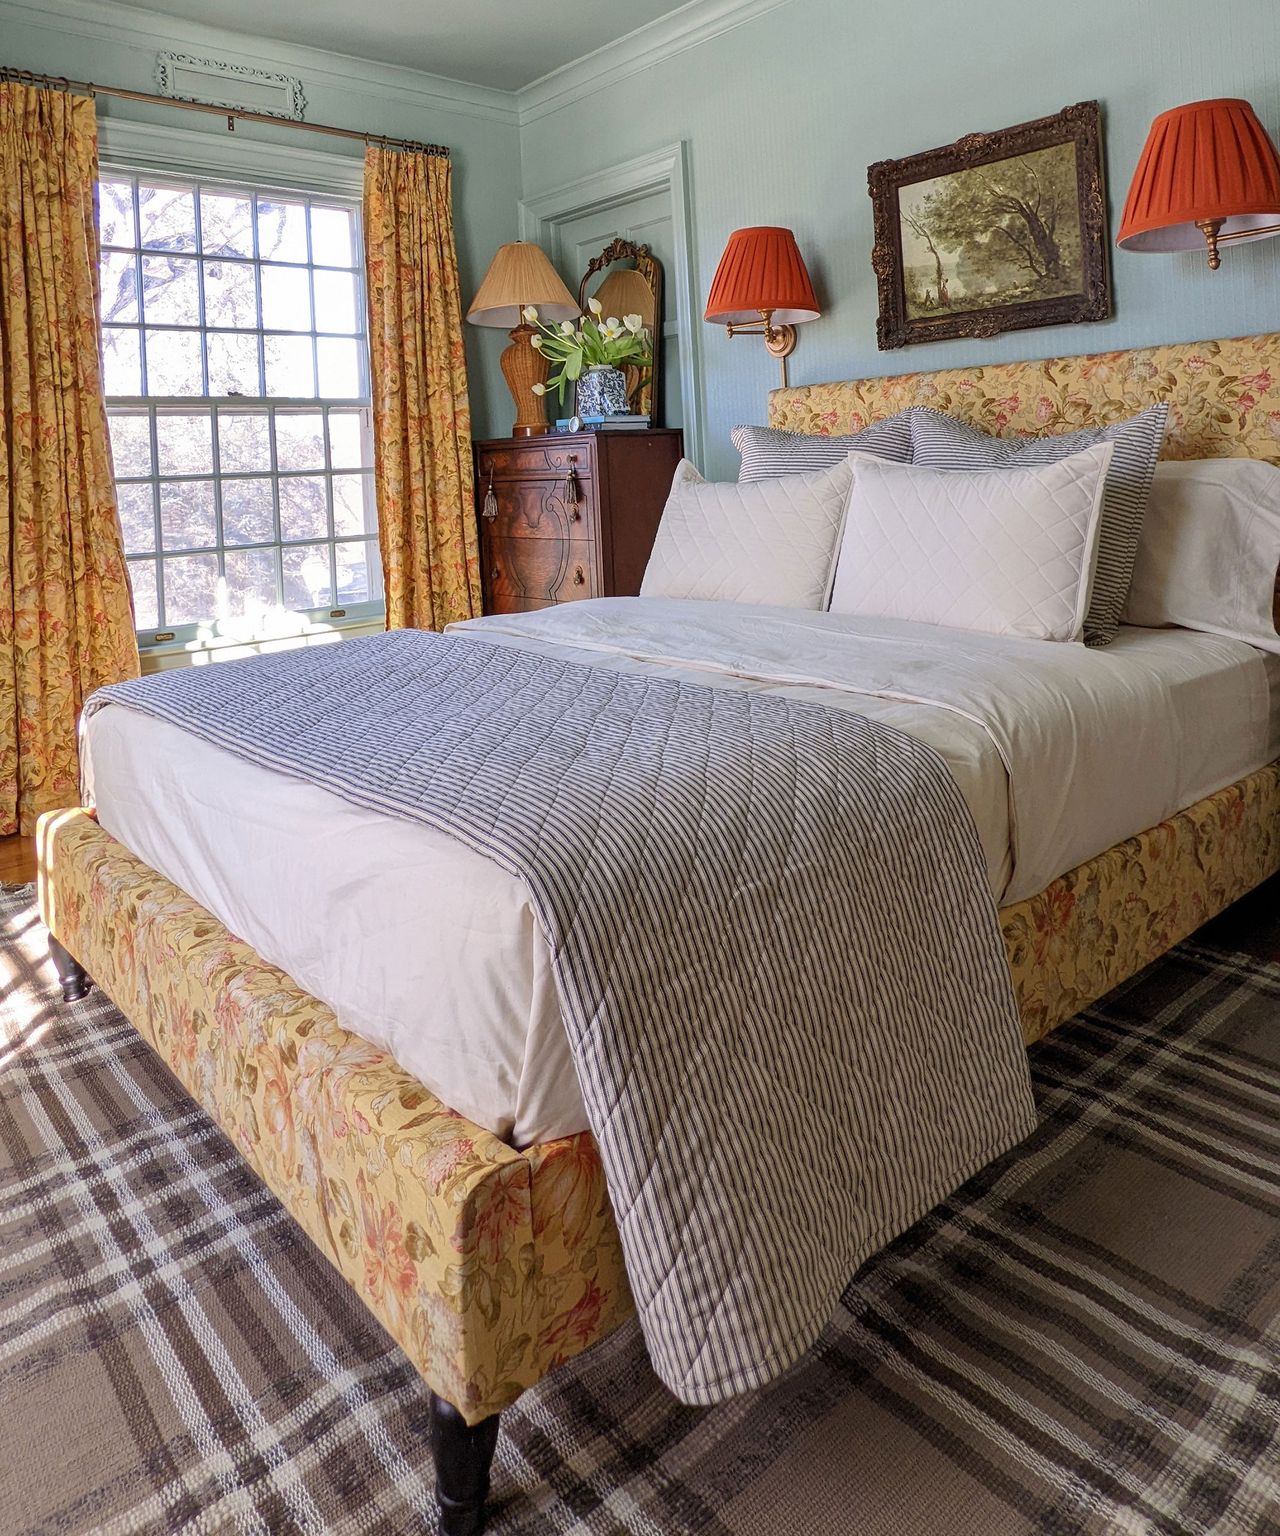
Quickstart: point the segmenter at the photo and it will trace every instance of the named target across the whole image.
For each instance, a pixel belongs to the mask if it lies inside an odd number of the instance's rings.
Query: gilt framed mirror
[[[646,369],[629,366],[623,369],[627,384],[629,412],[649,418],[650,426],[659,427],[658,408],[662,342],[663,276],[661,263],[648,246],[620,238],[609,243],[588,265],[579,285],[578,304],[584,312],[590,297],[600,299],[605,317],[618,317],[639,312],[653,339],[653,364]]]

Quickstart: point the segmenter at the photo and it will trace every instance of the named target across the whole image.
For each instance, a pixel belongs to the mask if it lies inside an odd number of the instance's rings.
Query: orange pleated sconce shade
[[[1258,228],[1280,220],[1280,154],[1248,102],[1240,99],[1218,99],[1187,104],[1162,113],[1153,122],[1126,200],[1116,244],[1133,251],[1175,251],[1204,248],[1205,235],[1196,227],[1199,220],[1224,220],[1220,233],[1244,239],[1261,238],[1276,231]]]
[[[761,311],[771,311],[773,324],[792,325],[819,318],[820,311],[805,264],[790,229],[769,226],[740,229],[730,236],[716,272],[708,298],[704,318],[711,323],[742,324],[760,320]]]

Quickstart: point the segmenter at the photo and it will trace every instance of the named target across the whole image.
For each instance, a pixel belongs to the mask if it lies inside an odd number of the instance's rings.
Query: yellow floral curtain
[[[389,627],[439,628],[481,613],[478,537],[474,513],[469,404],[451,198],[451,166],[446,157],[369,146],[365,158],[364,211],[378,515]]]
[[[99,359],[97,239],[95,217],[97,142],[94,102],[57,91],[0,81],[0,544],[4,557],[0,577],[0,835],[32,834],[41,811],[79,803],[77,721],[83,699],[98,686],[138,674],[133,616],[112,474]]]

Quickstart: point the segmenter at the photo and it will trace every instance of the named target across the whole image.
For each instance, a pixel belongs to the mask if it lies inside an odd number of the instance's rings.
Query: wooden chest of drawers
[[[597,432],[504,439],[476,443],[476,497],[480,528],[485,613],[528,611],[579,598],[637,594],[677,463],[682,455],[682,434],[677,430]],[[484,510],[490,484],[496,506],[489,517]]]

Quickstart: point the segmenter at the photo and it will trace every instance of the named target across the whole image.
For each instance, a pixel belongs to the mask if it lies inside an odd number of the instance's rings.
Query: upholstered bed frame
[[[551,1370],[609,1333],[632,1312],[621,1255],[594,1140],[586,1133],[518,1151],[462,1118],[380,1051],[341,1029],[330,1010],[228,932],[215,918],[104,833],[85,810],[46,815],[40,829],[40,902],[66,995],[78,996],[90,974],[145,1036],[410,1356],[430,1388],[443,1526],[450,1534],[479,1531],[499,1412]],[[1280,764],[1273,764],[1065,874],[1040,894],[1000,912],[1027,1042],[1032,1042],[1128,977],[1280,867]],[[1064,431],[1087,422],[1120,420],[1159,398],[1172,401],[1169,457],[1246,456],[1280,461],[1280,336],[1268,336],[780,390],[770,398],[770,424],[803,432],[842,433],[913,403],[930,403],[997,433]]]

